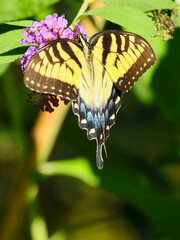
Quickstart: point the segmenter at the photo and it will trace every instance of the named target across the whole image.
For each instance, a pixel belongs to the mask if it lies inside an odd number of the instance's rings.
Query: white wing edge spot
[[[95,133],[95,128],[93,128],[89,131],[89,135]]]
[[[87,124],[87,120],[86,119],[82,119],[81,122],[81,124]]]
[[[76,103],[75,102],[74,107],[77,109],[79,109],[79,105]]]
[[[110,120],[116,119],[115,118],[115,114],[112,114],[110,118]]]

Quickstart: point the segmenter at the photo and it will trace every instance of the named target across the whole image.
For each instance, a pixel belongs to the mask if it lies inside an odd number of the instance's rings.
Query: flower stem
[[[76,24],[78,24],[78,23],[80,20],[80,16],[81,16],[85,13],[89,6],[89,4],[90,4],[96,1],[94,0],[84,0],[84,1],[79,10],[76,16],[73,21],[69,27],[73,29]]]

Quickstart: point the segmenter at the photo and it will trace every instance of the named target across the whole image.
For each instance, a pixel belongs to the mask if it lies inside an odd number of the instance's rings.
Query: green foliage
[[[4,33],[0,34],[0,64],[2,64],[12,62],[17,59],[21,57],[25,51],[23,45],[20,45],[20,41],[22,38],[22,34],[23,28],[19,28],[21,29],[16,29],[10,30]],[[30,20],[26,20],[24,21],[19,21],[9,22],[5,24],[3,26],[5,29],[6,25],[10,25],[11,29],[13,26],[24,27],[26,26],[29,27],[32,25],[32,21]]]
[[[136,8],[140,10],[145,12],[150,11],[157,9],[171,9],[179,7],[180,6],[176,3],[170,0],[150,0],[152,1],[146,0],[127,0],[103,0],[104,3],[108,5],[122,5],[129,6],[133,8]]]
[[[43,125],[42,119],[38,117],[38,109],[34,109],[31,104],[26,104],[27,90],[23,83],[23,75],[20,67],[20,61],[12,62],[21,57],[26,50],[28,46],[21,46],[22,30],[27,26],[31,26],[33,20],[39,19],[44,13],[51,14],[53,8],[59,15],[67,12],[67,16],[77,13],[80,1],[71,0],[53,5],[58,0],[3,0],[1,4],[0,17],[0,85],[0,178],[1,184],[0,193],[3,197],[0,201],[0,235],[3,240],[16,239],[49,240],[70,239],[74,240],[89,239],[101,239],[134,240],[138,239],[179,240],[180,232],[179,224],[180,220],[180,150],[179,146],[180,132],[179,128],[180,116],[180,85],[179,81],[180,71],[179,65],[180,61],[179,49],[180,35],[179,27],[175,32],[174,39],[164,42],[159,37],[152,18],[151,10],[179,8],[178,4],[170,0],[102,0],[107,6],[96,9],[89,10],[88,14],[102,17],[109,21],[105,27],[109,29],[122,28],[137,33],[148,39],[156,54],[157,62],[136,84],[133,91],[123,95],[121,108],[117,118],[116,124],[111,130],[111,136],[108,140],[107,147],[108,157],[105,161],[105,168],[100,173],[95,166],[95,143],[87,140],[86,133],[77,127],[77,119],[70,111],[62,127],[59,121],[47,124],[40,134],[38,144],[33,142],[38,129]],[[49,145],[44,149],[42,159],[37,157],[36,149],[47,137]],[[57,115],[49,114],[45,119],[53,119]],[[180,21],[178,16],[177,23],[178,28]],[[65,119],[63,114],[59,119]]]
[[[136,33],[144,36],[145,35],[149,35],[151,36],[156,34],[155,28],[153,23],[151,19],[148,16],[138,9],[130,7],[126,5],[114,5],[113,7],[112,3],[109,7],[109,5],[105,7],[93,9],[89,11],[88,12],[89,15],[94,15],[99,16],[108,20],[112,22],[120,25],[126,28],[132,32],[136,32]]]
[[[11,21],[28,18],[38,14],[46,10],[49,6],[58,2],[58,0],[22,0],[24,1],[18,0],[13,0],[5,1],[7,0],[2,0],[1,2],[0,21],[1,22],[7,21]]]
[[[180,51],[180,44],[179,46],[180,38],[180,33],[179,28],[174,36],[174,39],[168,42],[167,51],[166,55],[162,58],[161,63],[161,65],[157,68],[153,79],[152,86],[156,97],[156,101],[166,119],[170,121],[175,122],[180,125],[180,106],[179,108],[180,100],[180,80],[179,82],[180,70],[179,66],[180,60],[180,55],[176,53]]]
[[[32,26],[32,22],[34,21],[31,20],[22,20],[18,21],[6,22],[3,23],[8,24],[13,26],[14,24],[14,26],[27,27],[31,27]]]
[[[3,54],[1,53],[7,52],[13,49],[21,46],[20,43],[20,41],[22,37],[22,29],[17,29],[19,30],[13,30],[0,35],[0,54]]]

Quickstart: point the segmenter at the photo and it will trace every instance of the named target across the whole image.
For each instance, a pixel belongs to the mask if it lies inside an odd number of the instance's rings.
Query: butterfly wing
[[[51,42],[42,48],[37,51],[32,57],[27,67],[24,77],[24,82],[26,86],[32,90],[39,92],[44,93],[52,94],[60,96],[70,100],[73,100],[77,98],[80,85],[80,80],[82,68],[82,61],[84,60],[84,56],[81,45],[74,41],[66,39],[60,39]]]
[[[146,40],[136,34],[120,31],[113,30],[115,31],[105,31],[101,33],[98,33],[92,36],[90,40],[90,43],[92,47],[92,52],[103,65],[108,73],[111,79],[115,84],[118,89],[122,92],[127,92],[134,84],[145,71],[153,65],[156,59],[155,55],[151,47]]]

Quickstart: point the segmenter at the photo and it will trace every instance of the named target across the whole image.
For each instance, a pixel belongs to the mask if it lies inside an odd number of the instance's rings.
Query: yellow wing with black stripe
[[[85,60],[81,45],[77,42],[66,39],[60,39],[51,42],[47,45],[37,51],[32,57],[29,63],[25,73],[24,80],[25,85],[32,90],[43,93],[58,95],[70,100],[73,100],[77,98],[80,85],[80,80],[82,69],[82,65]]]
[[[143,73],[153,65],[156,59],[155,55],[151,47],[146,40],[139,36],[135,34],[126,32],[113,30],[114,31],[105,31],[101,33],[98,33],[92,36],[90,40],[90,43],[92,47],[92,52],[105,68],[109,75],[111,79],[115,84],[118,89],[122,92],[127,92],[142,75]]]

